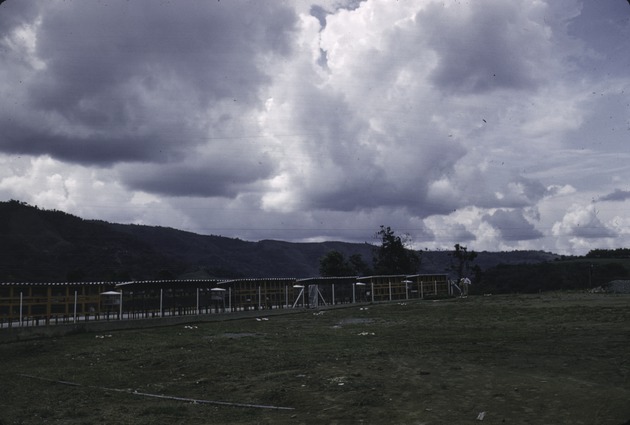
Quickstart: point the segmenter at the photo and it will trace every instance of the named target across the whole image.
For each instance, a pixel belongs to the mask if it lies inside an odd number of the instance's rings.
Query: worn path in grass
[[[464,424],[468,423],[509,424],[623,424],[630,419],[630,297],[579,293],[500,296],[356,306],[259,319],[263,317],[173,327],[79,335],[0,345],[0,424],[150,424],[159,423],[184,424]],[[293,408],[288,410],[196,403],[143,396],[139,393],[202,400]],[[76,386],[53,381],[81,384]]]

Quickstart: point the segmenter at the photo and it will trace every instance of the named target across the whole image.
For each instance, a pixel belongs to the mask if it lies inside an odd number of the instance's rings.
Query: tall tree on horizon
[[[414,274],[418,271],[421,261],[419,253],[408,248],[409,240],[408,235],[403,238],[399,236],[388,226],[381,225],[379,230],[375,236],[381,240],[381,245],[375,251],[373,259],[374,267],[374,274],[381,275]]]
[[[478,254],[474,251],[468,251],[467,247],[456,243],[454,246],[454,250],[452,254],[453,259],[451,269],[456,273],[458,282],[463,278],[467,276],[471,269],[471,265],[471,264],[476,258]],[[478,271],[476,267],[472,267],[473,270],[477,273]]]

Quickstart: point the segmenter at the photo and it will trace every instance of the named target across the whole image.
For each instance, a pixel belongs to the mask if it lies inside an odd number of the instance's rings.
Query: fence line
[[[84,323],[94,321],[133,320],[196,315],[209,315],[243,311],[264,311],[295,308],[316,308],[323,305],[333,305],[372,302],[397,301],[418,298],[453,296],[452,284],[445,275],[398,275],[391,276],[347,277],[295,279],[254,279],[194,281],[175,280],[167,281],[148,281],[113,283],[78,283],[58,284],[0,283],[0,328],[26,327]]]

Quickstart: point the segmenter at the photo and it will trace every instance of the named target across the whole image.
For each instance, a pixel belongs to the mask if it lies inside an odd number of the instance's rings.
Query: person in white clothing
[[[466,277],[462,278],[461,278],[459,283],[462,297],[463,296],[467,296],[468,294],[468,288],[471,283],[470,279]]]

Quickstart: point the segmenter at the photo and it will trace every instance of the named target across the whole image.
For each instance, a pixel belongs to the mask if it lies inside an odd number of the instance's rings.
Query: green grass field
[[[261,315],[247,318],[140,330],[76,335],[0,345],[0,424],[475,424],[626,424],[630,419],[630,297],[580,293],[553,293],[538,295],[519,295],[365,305],[265,317]],[[203,401],[234,403],[239,405],[208,403]]]

